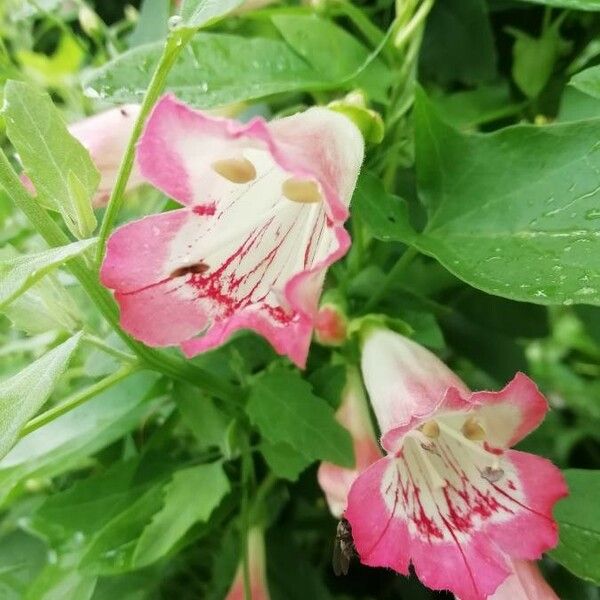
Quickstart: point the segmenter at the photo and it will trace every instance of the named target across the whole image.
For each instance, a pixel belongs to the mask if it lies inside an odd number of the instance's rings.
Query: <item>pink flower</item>
[[[324,304],[319,310],[315,319],[315,338],[321,344],[327,346],[339,346],[343,345],[347,337],[347,318],[340,308],[332,304]]]
[[[490,598],[490,600],[559,600],[559,598],[543,578],[538,568],[534,562],[515,560],[511,562],[511,574],[500,586]]]
[[[359,373],[353,369],[349,369],[340,407],[335,415],[337,419],[351,434],[353,441],[356,463],[353,469],[344,468],[328,462],[321,463],[317,475],[319,484],[325,494],[331,513],[336,517],[341,517],[346,507],[348,492],[353,482],[359,474],[374,462],[382,457],[370,419],[369,411]]]
[[[109,198],[117,178],[119,168],[136,119],[140,109],[140,105],[125,105],[86,118],[69,125],[68,130],[86,149],[101,176],[99,186],[92,200],[92,205],[96,208],[104,206]],[[127,191],[134,189],[144,182],[138,167],[134,164],[127,186]],[[36,189],[27,174],[21,173],[21,182],[31,194],[36,195]]]
[[[530,379],[520,373],[500,392],[470,392],[462,381],[430,352],[404,337],[386,330],[377,329],[368,333],[363,347],[362,368],[364,378],[382,433],[382,444],[388,454],[363,472],[352,485],[345,515],[351,525],[356,548],[364,564],[391,568],[406,575],[411,561],[417,575],[426,586],[435,589],[448,589],[463,600],[481,600],[493,594],[512,572],[512,561],[534,560],[557,543],[557,528],[551,514],[556,501],[568,493],[559,469],[543,458],[509,449],[541,422],[548,408],[547,402]]]
[[[156,105],[139,144],[138,161],[144,177],[182,204],[185,208],[147,217],[120,228],[111,236],[101,274],[102,283],[113,290],[120,306],[122,327],[151,347],[179,344],[188,357],[223,343],[239,328],[251,329],[266,337],[279,353],[288,355],[300,367],[305,363],[322,285],[328,266],[346,253],[351,241],[343,226],[363,155],[363,140],[357,128],[343,116],[321,107],[267,123],[258,117],[246,124],[207,116],[167,95]]]
[[[270,598],[266,576],[265,561],[265,548],[263,532],[259,527],[252,527],[248,533],[248,559],[251,594],[252,600],[269,600]],[[243,565],[240,563],[237,569],[233,583],[224,600],[246,600],[244,593]]]
[[[140,109],[140,105],[127,105],[111,109],[69,125],[69,131],[88,151],[101,176],[99,187],[93,200],[93,206],[98,207],[105,205],[116,182],[118,170]],[[128,192],[144,182],[136,164],[134,166],[127,185]]]

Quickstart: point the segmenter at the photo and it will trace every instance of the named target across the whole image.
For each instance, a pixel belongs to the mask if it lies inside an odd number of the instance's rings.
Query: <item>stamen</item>
[[[243,157],[241,158],[232,158],[215,161],[211,166],[214,171],[226,179],[234,183],[241,184],[247,183],[255,179],[257,175],[254,165],[247,159]]]
[[[422,464],[432,487],[441,488],[446,485],[446,480],[440,476],[435,466],[428,455],[420,450],[420,447],[416,447],[416,451],[412,453]],[[414,442],[416,440],[410,440]]]
[[[471,440],[452,427],[441,421],[438,421],[439,425],[442,432],[450,437],[451,437],[461,444],[470,447],[474,451],[489,460],[493,455],[478,443]]]
[[[441,456],[439,451],[436,446],[433,442],[429,442],[427,443],[421,442],[420,445],[422,449],[433,454],[437,456]]]
[[[422,431],[424,435],[431,439],[435,439],[439,437],[440,431],[439,425],[435,420],[425,422],[420,428],[420,431]]]
[[[461,430],[464,436],[468,439],[472,441],[482,441],[486,438],[486,433],[484,429],[479,422],[475,417],[468,417],[462,426]]]
[[[481,472],[481,476],[485,479],[490,483],[495,483],[499,481],[505,474],[503,469],[495,467],[485,467]]]
[[[305,180],[294,178],[285,180],[282,186],[283,195],[291,201],[302,203],[316,203],[321,201],[322,197],[316,182],[309,180]]]

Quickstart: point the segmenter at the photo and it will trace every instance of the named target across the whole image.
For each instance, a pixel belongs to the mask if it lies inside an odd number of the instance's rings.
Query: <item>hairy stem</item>
[[[68,412],[121,381],[140,368],[134,365],[129,365],[122,368],[113,374],[84,389],[73,394],[61,403],[30,420],[20,431],[19,437],[23,437],[35,430],[47,424],[62,415]]]
[[[113,188],[99,232],[99,242],[97,248],[97,262],[101,262],[104,256],[107,239],[114,225],[122,205],[127,184],[133,167],[135,156],[135,146],[140,136],[147,117],[164,88],[167,75],[184,47],[193,35],[193,30],[184,29],[173,31],[168,37],[161,57],[150,82],[143,100],[139,114],[136,120],[118,172],[117,179]]]

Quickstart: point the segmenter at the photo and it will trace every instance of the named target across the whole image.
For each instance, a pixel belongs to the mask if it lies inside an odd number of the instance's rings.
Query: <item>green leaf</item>
[[[588,121],[543,127],[519,125],[489,135],[461,134],[440,120],[422,91],[418,91],[415,115],[417,168],[419,194],[429,211],[429,221],[423,233],[411,242],[423,252],[435,257],[451,272],[473,286],[495,295],[542,304],[577,303],[600,304],[600,235],[598,173],[600,166],[600,121]]]
[[[198,441],[200,449],[216,446],[224,450],[227,430],[232,419],[220,410],[213,399],[205,396],[196,388],[188,384],[175,383],[173,396],[182,415],[184,425],[190,429]]]
[[[21,429],[30,418],[34,416],[49,397],[58,380],[67,368],[69,361],[79,342],[81,335],[76,335],[55,348],[39,359],[12,377],[0,383],[0,458],[5,456],[17,439]]]
[[[88,224],[96,222],[92,213],[91,198],[99,184],[100,176],[86,149],[69,133],[60,113],[48,95],[23,82],[8,81],[4,91],[5,96],[3,112],[6,120],[7,134],[18,153],[28,175],[33,183],[40,198],[51,208],[60,212],[71,232],[77,237],[86,237],[90,233]],[[87,197],[87,204],[81,200],[83,195]]]
[[[600,65],[597,65],[584,70],[572,77],[569,83],[577,89],[595,98],[600,98]]]
[[[386,192],[380,178],[365,170],[359,178],[352,205],[353,212],[364,222],[372,235],[377,239],[388,242],[393,241],[410,242],[416,234],[409,222],[408,208],[404,200]]]
[[[458,81],[471,85],[492,80],[496,74],[496,51],[485,0],[445,0],[435,3],[428,19],[419,61],[419,69],[421,80],[433,80],[441,84],[446,84]]]
[[[34,481],[38,478],[48,478],[79,466],[93,453],[113,442],[138,425],[143,416],[152,411],[157,401],[153,402],[154,396],[149,395],[158,378],[155,374],[140,372],[131,376],[124,381],[21,439],[15,446],[0,462],[0,504],[4,503],[11,492],[18,492],[26,481]]]
[[[69,78],[76,74],[85,56],[81,46],[72,35],[65,34],[60,37],[59,45],[51,56],[41,53],[24,50],[17,51],[16,55],[24,70],[33,81],[44,87],[60,87],[69,83]]]
[[[213,511],[230,490],[229,482],[220,463],[200,465],[177,471],[170,482],[164,487],[164,507],[153,518],[151,523],[145,528],[137,543],[133,559],[137,567],[148,565],[167,554],[194,524],[208,521]]]
[[[271,443],[286,443],[307,458],[314,460],[325,460],[347,467],[352,467],[354,463],[352,443],[350,435],[335,419],[334,412],[327,402],[313,394],[310,385],[293,372],[278,370],[264,375],[257,379],[249,398],[247,410],[251,420],[260,430],[263,436]]]
[[[326,364],[310,372],[309,380],[315,394],[327,401],[335,411],[340,406],[343,389],[345,388],[347,380],[347,366],[344,364]]]
[[[132,569],[131,557],[141,533],[161,507],[163,499],[163,483],[157,483],[131,500],[130,504],[123,510],[114,516],[94,537],[85,549],[80,565],[80,571],[88,575],[105,574],[115,574]]]
[[[319,86],[324,83],[317,73],[282,41],[258,38],[247,38],[231,35],[202,33],[195,36],[186,47],[168,76],[166,88],[180,99],[201,108],[208,108],[241,101],[255,99],[277,93]],[[129,51],[92,73],[86,81],[87,93],[118,103],[127,102],[137,102],[146,89],[162,51],[162,44],[151,44]]]
[[[507,31],[514,36],[512,76],[515,82],[521,91],[529,98],[534,98],[538,96],[548,82],[553,72],[555,64],[563,51],[564,43],[560,35],[558,26],[549,26],[540,38],[533,37],[526,33],[510,27]]]
[[[299,476],[310,464],[311,460],[288,444],[284,442],[273,444],[267,442],[262,444],[260,448],[262,454],[270,468],[277,477],[296,482]]]
[[[391,81],[391,74],[379,59],[373,60],[361,73],[361,68],[369,60],[369,52],[362,44],[344,30],[336,26],[332,22],[314,15],[281,14],[273,17],[273,22],[289,46],[308,62],[324,79],[336,82],[342,82],[354,74],[359,73],[354,83],[349,87],[361,87],[373,100],[387,102],[387,89]],[[330,59],[335,56],[335,60]]]
[[[600,520],[597,500],[600,495],[600,471],[572,469],[564,472],[570,492],[569,496],[558,503],[554,511],[555,518],[559,524],[560,534],[560,539],[558,547],[550,552],[551,556],[579,577],[600,585]]]
[[[47,548],[40,540],[17,530],[5,535],[0,538],[0,597],[4,600],[23,600],[27,588],[46,561]]]
[[[93,238],[72,243],[67,246],[50,249],[36,254],[20,255],[4,258],[0,257],[0,308],[8,304],[38,281],[42,277],[71,258],[79,255],[95,244],[97,240]]]
[[[321,72],[322,61],[311,65],[293,48],[284,41],[257,37],[253,38],[213,33],[200,33],[191,40],[167,77],[166,89],[182,100],[201,108],[209,108],[237,102],[253,100],[274,94],[302,90],[335,89],[348,83],[364,65],[356,61],[356,41],[350,37],[353,50],[350,56],[352,60],[342,62],[348,69],[335,71],[341,79],[332,79],[330,65]],[[90,74],[85,83],[88,94],[101,97],[116,103],[127,102],[138,102],[148,85],[162,51],[162,44],[158,43],[132,49]],[[383,77],[385,69],[379,62],[371,63],[362,73],[380,87],[388,76]],[[333,24],[326,22],[327,30],[338,31]],[[361,57],[367,57],[367,52],[359,43]],[[342,31],[344,41],[347,35]]]
[[[141,467],[141,458],[118,462],[101,474],[80,480],[67,489],[49,496],[32,516],[30,524],[31,530],[47,540],[54,547],[61,547],[76,535],[83,544],[89,545],[95,534],[101,531],[116,517],[128,508],[153,485],[158,484],[162,485],[165,477],[165,469],[161,463],[153,464],[150,474]]]
[[[510,86],[507,80],[496,83],[482,85],[472,90],[461,91],[449,94],[443,94],[430,98],[442,117],[450,124],[460,129],[473,129],[480,125],[513,115],[525,107],[526,102],[517,103],[512,100]]]
[[[132,47],[161,40],[166,38],[168,31],[168,21],[170,5],[169,0],[143,0],[141,6],[137,23],[128,41],[131,48]]]
[[[600,0],[522,0],[529,3],[543,4],[547,6],[572,10],[593,11],[600,11]]]
[[[180,12],[183,21],[179,27],[197,29],[202,27],[206,27],[216,22],[242,4],[244,0],[184,0]]]
[[[91,600],[96,584],[96,578],[81,574],[78,570],[78,553],[74,553],[62,557],[55,563],[49,563],[34,580],[30,582],[23,600],[62,600],[68,598],[80,600]]]

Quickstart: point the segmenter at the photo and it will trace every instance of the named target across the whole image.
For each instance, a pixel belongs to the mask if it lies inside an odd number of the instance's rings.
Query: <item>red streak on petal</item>
[[[489,442],[484,442],[483,446],[486,451],[498,456],[504,454],[504,450],[501,448],[497,448],[492,446],[487,443]]]
[[[216,205],[214,201],[210,203],[200,204],[193,207],[193,212],[198,215],[203,216],[211,216],[215,215],[216,211]]]

